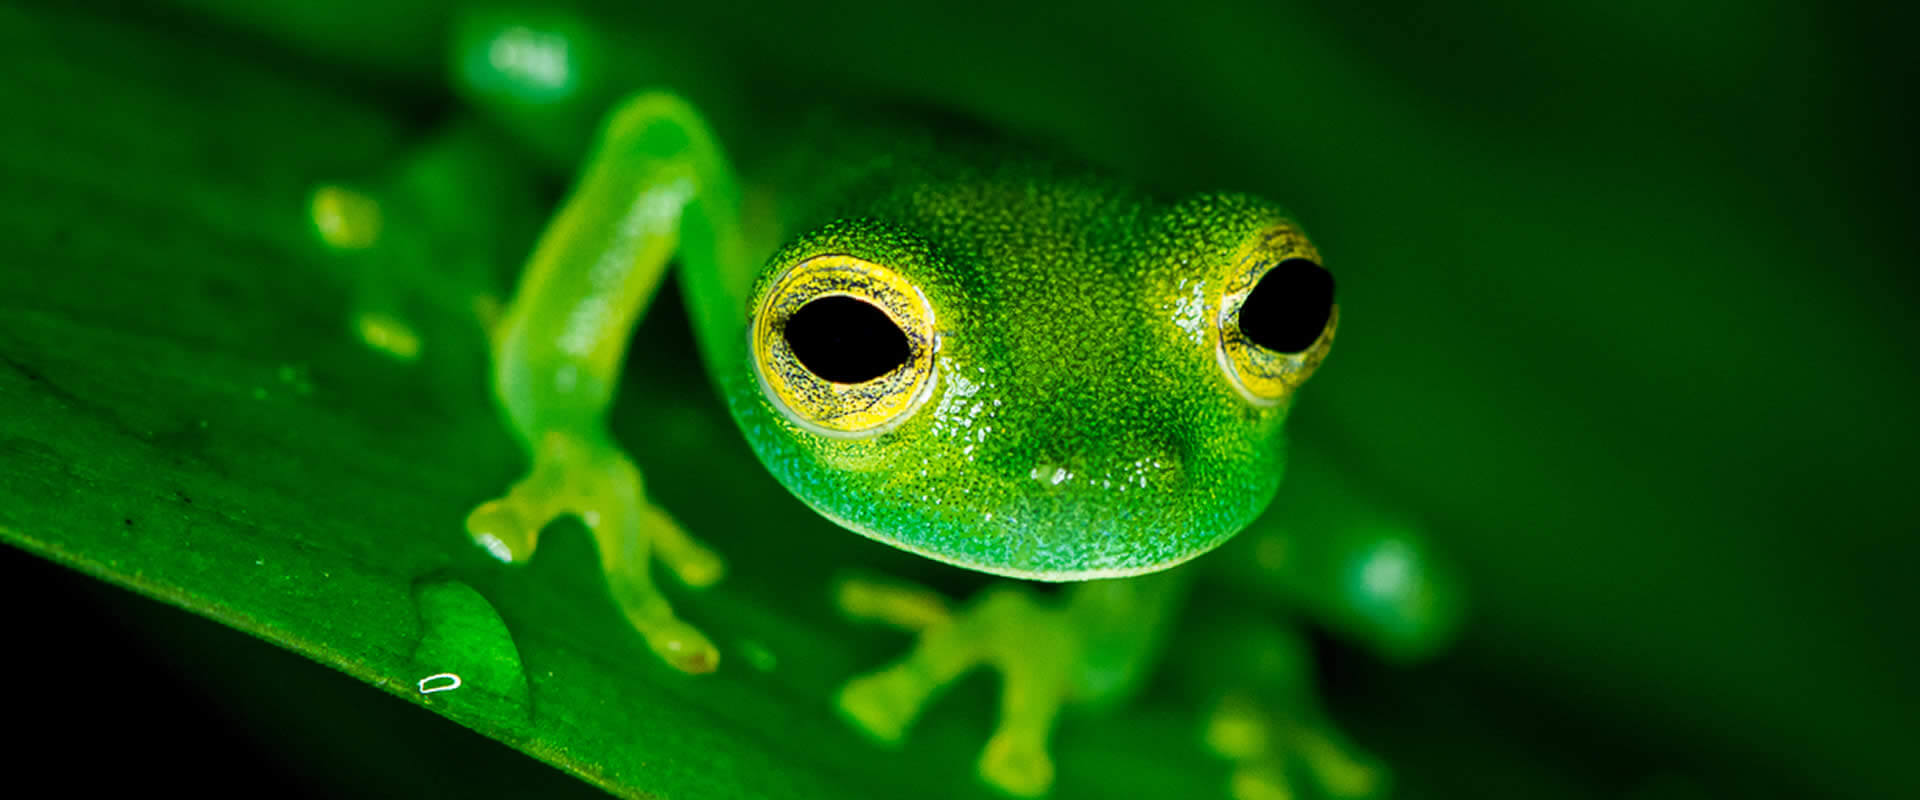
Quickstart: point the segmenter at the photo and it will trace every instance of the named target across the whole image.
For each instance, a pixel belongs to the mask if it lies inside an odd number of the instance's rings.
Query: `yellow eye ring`
[[[1309,346],[1297,352],[1280,352],[1255,343],[1242,328],[1241,313],[1249,298],[1271,270],[1288,260],[1303,259],[1318,264],[1320,260],[1317,250],[1301,230],[1284,222],[1264,229],[1247,239],[1224,268],[1224,289],[1216,318],[1217,361],[1233,386],[1251,404],[1270,407],[1284,402],[1296,388],[1306,381],[1329,352],[1338,322],[1338,305],[1328,307],[1326,323]]]
[[[770,281],[755,307],[750,348],[763,396],[788,419],[803,429],[822,435],[843,438],[867,436],[887,431],[909,416],[931,395],[939,344],[932,307],[925,296],[913,283],[887,267],[849,255],[820,255],[798,262]],[[851,298],[881,312],[904,338],[905,360],[878,376],[856,382],[837,382],[814,372],[796,352],[788,330],[789,323],[807,306],[826,298]]]

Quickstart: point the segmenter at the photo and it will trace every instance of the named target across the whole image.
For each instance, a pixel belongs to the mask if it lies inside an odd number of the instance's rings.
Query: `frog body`
[[[474,105],[551,152],[563,152],[588,108],[629,87],[597,126],[574,186],[539,240],[510,302],[488,318],[496,399],[532,462],[528,475],[466,518],[475,541],[506,562],[525,560],[554,516],[576,514],[595,537],[613,598],[663,662],[693,674],[717,668],[722,654],[701,631],[679,619],[649,573],[655,558],[690,587],[711,586],[724,576],[723,558],[647,498],[644,479],[605,425],[629,333],[674,264],[707,374],[756,455],[778,481],[815,512],[866,537],[965,569],[1029,581],[1072,582],[1056,597],[1008,581],[958,605],[918,587],[870,577],[842,581],[834,595],[845,613],[917,633],[909,656],[849,682],[834,701],[851,723],[883,743],[897,743],[928,700],[977,665],[1004,675],[1000,722],[979,760],[982,778],[1014,796],[1044,795],[1054,779],[1047,741],[1064,706],[1115,704],[1138,686],[1160,657],[1198,570],[1183,566],[1266,518],[1286,465],[1282,426],[1294,394],[1328,354],[1339,319],[1331,278],[1304,229],[1276,204],[1242,193],[1165,198],[1067,156],[970,127],[899,112],[818,108],[789,115],[715,99],[712,122],[690,95],[727,97],[710,83],[683,95],[670,74],[556,89],[541,82],[582,53],[605,52],[584,26],[489,15],[470,19],[455,50],[462,90]],[[1270,621],[1250,618],[1234,630],[1252,665],[1218,694],[1206,740],[1238,764],[1231,791],[1246,800],[1311,784],[1335,796],[1370,796],[1385,786],[1382,771],[1351,749],[1314,708],[1296,638]],[[1387,642],[1432,642],[1444,616],[1409,617],[1346,574],[1354,565],[1325,554],[1411,541],[1406,532],[1334,519],[1286,584],[1323,615]],[[1416,545],[1395,593],[1439,592]]]

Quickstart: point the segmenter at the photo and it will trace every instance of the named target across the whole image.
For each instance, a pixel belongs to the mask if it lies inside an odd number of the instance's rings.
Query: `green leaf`
[[[1342,276],[1342,347],[1295,413],[1296,434],[1322,437],[1343,465],[1427,518],[1467,571],[1477,612],[1464,647],[1435,670],[1391,671],[1336,646],[1322,648],[1327,692],[1361,744],[1384,752],[1409,796],[1617,796],[1622,786],[1669,786],[1666,769],[1779,794],[1798,786],[1863,798],[1912,795],[1901,735],[1914,686],[1887,642],[1905,641],[1912,549],[1905,495],[1913,446],[1909,215],[1910,128],[1891,118],[1880,61],[1830,62],[1819,53],[1854,53],[1846,24],[1890,39],[1906,28],[1779,2],[1633,16],[1571,6],[1450,5],[1444,15],[1249,3],[1228,14],[1064,1],[1052,17],[1024,2],[968,3],[965,11],[827,0],[739,15],[732,4],[607,5],[699,38],[737,67],[790,82],[934,98],[1008,127],[1068,138],[1094,157],[1169,187],[1249,188],[1295,204]],[[833,718],[826,701],[837,682],[898,652],[903,638],[846,625],[827,608],[826,579],[847,566],[929,579],[933,571],[800,513],[768,482],[707,398],[675,303],[655,304],[622,397],[621,430],[667,506],[732,559],[729,582],[675,601],[727,651],[721,673],[695,680],[663,670],[616,618],[580,530],[562,525],[525,570],[495,566],[465,542],[458,516],[521,469],[486,399],[478,335],[444,313],[419,364],[398,365],[352,342],[347,267],[315,246],[300,213],[315,181],[364,177],[423,137],[446,100],[437,73],[450,2],[265,3],[196,0],[253,30],[243,36],[157,11],[0,7],[0,38],[14,64],[0,78],[0,539],[295,651],[619,792],[701,797],[985,796],[970,767],[987,730],[993,685],[975,679],[934,707],[901,753],[881,753]],[[1192,697],[1165,683],[1116,718],[1066,720],[1059,735],[1060,796],[1214,796],[1225,768],[1198,755]],[[457,692],[421,696],[417,681],[446,667],[475,679]],[[858,43],[858,58],[823,58],[819,42]]]

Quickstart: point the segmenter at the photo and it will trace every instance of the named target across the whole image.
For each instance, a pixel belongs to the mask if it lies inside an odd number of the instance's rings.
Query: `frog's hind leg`
[[[1388,785],[1388,772],[1373,759],[1357,751],[1321,711],[1315,700],[1306,645],[1297,634],[1261,620],[1241,619],[1215,631],[1199,679],[1214,684],[1221,675],[1232,676],[1216,689],[1203,736],[1209,748],[1234,763],[1229,789],[1234,800],[1292,800],[1303,786],[1313,787],[1308,795],[1344,799],[1383,797]]]
[[[475,322],[487,328],[498,314],[496,274],[531,237],[538,175],[513,144],[480,120],[464,118],[445,124],[405,152],[390,167],[356,181],[322,181],[309,192],[307,212],[314,235],[346,270],[352,293],[348,324],[353,334],[372,349],[403,362],[419,361],[430,346],[449,375],[472,366],[450,356],[471,352]]]
[[[719,653],[702,633],[678,619],[649,574],[650,557],[657,555],[688,585],[703,586],[717,581],[724,571],[720,558],[681,529],[665,511],[648,501],[640,472],[610,436],[606,420],[632,327],[660,284],[669,259],[683,248],[706,254],[718,249],[713,241],[682,241],[683,219],[699,218],[697,229],[717,238],[734,229],[729,174],[702,120],[687,104],[670,94],[648,92],[625,101],[612,112],[577,183],[541,237],[513,297],[493,331],[494,389],[508,422],[533,461],[529,473],[500,498],[483,503],[468,516],[467,528],[474,539],[501,560],[522,561],[533,553],[540,530],[558,514],[577,514],[595,537],[613,597],[659,657],[684,672],[708,672],[717,666]]]

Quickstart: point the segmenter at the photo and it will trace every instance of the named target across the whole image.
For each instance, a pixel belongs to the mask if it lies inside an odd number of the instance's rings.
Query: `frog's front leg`
[[[658,288],[670,257],[683,248],[713,253],[714,242],[682,240],[683,232],[711,238],[734,231],[729,172],[704,123],[691,107],[672,95],[650,92],[623,102],[610,116],[578,182],[541,237],[512,300],[492,333],[493,384],[507,421],[531,458],[531,470],[502,497],[480,504],[466,519],[470,535],[496,557],[514,563],[532,556],[540,530],[559,514],[576,514],[595,537],[613,598],[659,656],[681,671],[704,673],[717,667],[718,652],[701,632],[678,619],[649,574],[650,557],[657,554],[684,583],[698,588],[716,582],[724,572],[720,558],[680,529],[668,514],[648,500],[640,472],[610,436],[606,419],[632,326]]]
[[[1036,796],[1047,792],[1055,774],[1046,744],[1058,712],[1069,703],[1106,705],[1133,688],[1151,664],[1189,582],[1184,574],[1165,573],[1139,578],[1102,580],[1073,585],[1060,603],[1038,595],[1026,586],[1010,582],[989,588],[960,610],[951,612],[939,597],[923,589],[861,579],[842,581],[836,601],[850,615],[919,631],[919,640],[908,657],[849,682],[838,695],[838,707],[853,723],[886,744],[898,743],[929,699],[973,668],[985,664],[1004,675],[998,724],[980,757],[979,772],[986,781],[1013,795]]]

